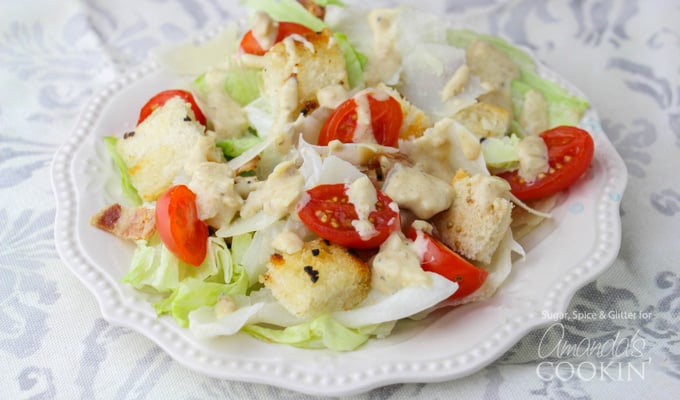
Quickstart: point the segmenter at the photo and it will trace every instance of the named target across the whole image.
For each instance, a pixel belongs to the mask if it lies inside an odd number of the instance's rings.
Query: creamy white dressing
[[[349,98],[347,89],[343,85],[339,84],[332,84],[318,90],[316,95],[319,106],[330,109],[334,109],[342,103]]]
[[[213,68],[204,73],[204,84],[209,88],[216,88],[207,91],[205,97],[198,95],[195,98],[200,108],[210,123],[210,127],[216,134],[218,140],[237,137],[240,137],[247,128],[249,124],[246,113],[240,105],[228,95],[226,91],[221,88],[224,82],[224,71],[217,68]]]
[[[378,201],[377,196],[377,192],[371,181],[365,175],[346,186],[346,193],[348,197],[348,202],[354,206],[358,218],[352,221],[352,225],[363,240],[368,240],[376,234],[376,230],[374,225],[369,219],[370,213],[376,211],[375,205]]]
[[[509,183],[504,179],[494,176],[488,176],[476,174],[471,176],[469,185],[475,188],[474,189],[470,197],[474,202],[480,205],[480,208],[484,208],[492,204],[497,198],[507,198],[510,188]]]
[[[396,164],[387,176],[385,183],[382,189],[390,198],[398,203],[399,207],[407,209],[411,211],[419,218],[424,219],[428,219],[436,214],[449,208],[453,199],[453,192],[451,187],[448,182],[427,173],[416,167],[405,167],[400,164]]]
[[[373,288],[383,293],[390,294],[408,286],[422,286],[426,287],[431,285],[431,278],[421,267],[421,256],[413,245],[405,238],[401,232],[394,232],[388,238],[380,247],[379,251],[371,261],[372,279],[371,283]]]
[[[548,114],[546,101],[542,94],[530,88],[524,95],[524,100],[520,117],[520,124],[529,135],[537,135],[548,129]]]
[[[238,212],[243,204],[243,200],[239,194],[235,189],[234,182],[234,173],[225,163],[207,162],[203,162],[195,168],[188,186],[196,196],[196,203],[199,219],[206,221],[210,225],[219,228],[227,226]]]
[[[356,113],[357,111],[357,118],[355,130],[353,136],[353,142],[358,143],[377,143],[373,134],[371,122],[371,115],[370,104],[368,98],[368,92],[362,91],[353,97],[354,100],[357,106]]]
[[[461,150],[464,156],[469,160],[474,160],[478,158],[480,154],[481,150],[481,144],[478,137],[469,130],[462,125],[460,125],[456,131],[459,141]]]
[[[517,154],[519,161],[519,169],[518,173],[521,178],[528,182],[533,182],[540,174],[545,173],[549,170],[548,153],[548,148],[543,139],[539,136],[527,136],[520,141],[516,147]]]
[[[252,216],[261,210],[270,215],[282,217],[290,213],[292,208],[300,197],[304,186],[304,178],[295,167],[294,161],[291,160],[282,162],[276,166],[261,188],[250,193],[240,212],[241,218],[247,218]]]

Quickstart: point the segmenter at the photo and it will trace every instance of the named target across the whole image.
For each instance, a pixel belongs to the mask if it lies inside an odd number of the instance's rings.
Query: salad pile
[[[120,175],[125,201],[110,205],[92,217],[91,223],[136,246],[124,282],[147,294],[158,315],[169,315],[201,339],[243,332],[263,340],[301,347],[347,351],[356,349],[372,337],[385,338],[402,318],[421,319],[437,308],[484,300],[493,294],[511,272],[513,253],[524,254],[516,240],[543,220],[559,194],[579,180],[593,158],[593,142],[588,132],[576,127],[589,103],[539,76],[532,58],[500,39],[453,27],[438,18],[409,8],[367,9],[346,6],[337,1],[249,0],[244,2],[251,12],[246,32],[227,28],[220,38],[222,59],[204,70],[184,88],[169,88],[149,99],[141,109],[135,129],[104,140]]]

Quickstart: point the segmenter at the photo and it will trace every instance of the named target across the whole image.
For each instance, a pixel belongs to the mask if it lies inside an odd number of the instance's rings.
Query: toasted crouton
[[[126,133],[124,137],[117,141],[117,149],[127,167],[132,183],[144,201],[152,201],[156,199],[170,186],[177,175],[183,171],[189,164],[205,161],[220,160],[217,148],[214,144],[214,138],[207,135],[203,126],[195,120],[194,115],[189,104],[177,96],[168,100],[163,106],[158,108],[131,132]]]
[[[403,122],[400,129],[399,136],[402,139],[408,139],[422,136],[426,129],[432,126],[432,123],[427,114],[404,98],[398,91],[382,83],[376,86],[379,89],[386,92],[400,103],[403,116]]]
[[[270,257],[268,272],[262,277],[263,284],[271,290],[275,298],[291,313],[302,318],[312,318],[324,313],[351,309],[365,299],[370,289],[371,279],[371,271],[366,263],[343,247],[319,239],[306,243],[299,252],[291,254],[275,254]]]
[[[490,262],[495,251],[510,226],[513,205],[507,198],[510,188],[508,183],[502,179],[497,177],[478,174],[470,176],[467,172],[458,171],[452,182],[454,197],[451,207],[446,211],[435,216],[433,221],[443,241],[456,252],[471,260],[486,263]]]
[[[329,32],[325,31],[303,35],[293,35],[276,44],[266,53],[264,62],[263,77],[265,95],[272,104],[279,104],[283,101],[282,96],[290,90],[284,89],[290,78],[294,78],[296,82],[296,107],[291,109],[292,120],[302,111],[307,113],[313,111],[318,105],[316,94],[319,90],[330,85],[340,85],[348,90],[348,81],[343,52]]]
[[[476,136],[480,138],[493,137],[500,137],[505,135],[509,128],[512,118],[512,113],[505,109],[488,103],[478,102],[461,110],[454,115],[454,119],[463,125]]]

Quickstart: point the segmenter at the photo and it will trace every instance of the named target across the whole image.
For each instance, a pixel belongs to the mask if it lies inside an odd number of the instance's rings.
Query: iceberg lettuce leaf
[[[120,174],[121,180],[121,185],[123,192],[134,206],[138,206],[142,204],[142,200],[133,184],[132,184],[130,176],[128,172],[127,166],[119,153],[118,154],[117,145],[118,138],[111,136],[104,137],[105,148],[112,158]]]
[[[257,325],[247,325],[241,330],[257,338],[272,342],[310,349],[327,348],[336,351],[349,351],[357,349],[369,339],[374,327],[366,327],[359,329],[348,328],[328,315],[322,315],[311,321],[282,329],[269,328]]]
[[[123,277],[122,282],[127,283],[137,289],[152,289],[160,293],[167,293],[177,288],[183,279],[192,278],[203,280],[214,277],[230,279],[232,274],[231,256],[223,239],[209,237],[208,251],[205,260],[198,266],[194,266],[184,263],[165,247],[161,242],[154,240],[149,242],[142,240],[136,241],[137,247],[132,256],[131,267],[127,274]]]
[[[246,134],[246,135],[236,138],[225,139],[217,141],[216,145],[220,148],[227,159],[230,160],[242,154],[254,146],[262,142],[263,139],[253,134]]]
[[[334,34],[334,36],[340,48],[343,52],[350,88],[362,88],[365,84],[363,72],[367,61],[367,57],[352,46],[345,34],[339,32]]]
[[[248,286],[248,280],[247,275],[242,267],[235,266],[232,281],[228,283],[210,282],[195,278],[189,278],[182,280],[177,288],[166,298],[153,304],[154,307],[159,315],[170,314],[182,327],[189,327],[189,313],[204,306],[214,306],[221,298],[232,295],[245,294]]]

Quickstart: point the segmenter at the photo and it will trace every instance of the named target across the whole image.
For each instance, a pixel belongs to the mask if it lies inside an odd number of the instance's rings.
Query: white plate
[[[545,316],[564,313],[575,291],[593,279],[613,262],[621,244],[619,203],[627,181],[625,166],[602,130],[595,111],[589,110],[581,123],[595,138],[595,157],[588,176],[571,189],[553,212],[554,219],[546,222],[523,241],[528,252],[525,260],[515,263],[511,275],[495,296],[486,301],[448,310],[440,310],[423,321],[400,323],[393,335],[383,340],[372,340],[356,351],[344,353],[321,350],[308,350],[258,341],[244,334],[207,341],[198,340],[168,317],[158,318],[144,296],[119,282],[128,269],[133,246],[90,226],[88,218],[101,208],[121,198],[118,179],[111,160],[104,150],[102,136],[119,135],[134,128],[137,113],[144,101],[160,90],[186,84],[183,80],[152,61],[114,82],[88,103],[71,135],[55,155],[52,167],[52,179],[57,201],[55,232],[57,249],[66,264],[97,298],[105,319],[112,323],[128,327],[148,337],[180,363],[208,375],[226,379],[270,384],[310,394],[345,396],[392,383],[445,381],[468,375],[493,362],[531,330],[551,322]],[[541,66],[542,75],[558,82],[574,93],[584,95],[554,73]]]

